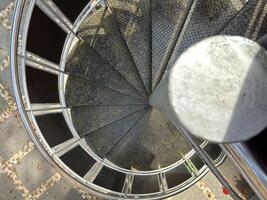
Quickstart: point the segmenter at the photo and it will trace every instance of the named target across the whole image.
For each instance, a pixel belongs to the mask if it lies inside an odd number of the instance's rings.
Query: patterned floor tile
[[[63,179],[59,181],[55,186],[50,188],[40,199],[41,200],[51,200],[51,198],[57,200],[81,200],[83,199],[76,189],[75,189],[67,182]]]
[[[0,139],[1,143],[0,148],[0,155],[2,156],[4,160],[7,160],[18,151],[21,150],[24,146],[29,140],[29,138],[27,134],[25,129],[24,129],[22,124],[18,122],[18,120],[13,114],[13,116],[9,118],[6,122],[0,125]]]
[[[22,199],[22,196],[20,192],[16,190],[14,186],[10,180],[4,175],[1,175],[0,173],[0,190],[1,188],[0,195],[0,200],[18,200]]]
[[[55,172],[51,167],[41,156],[37,149],[34,149],[33,151],[29,153],[29,155],[25,157],[22,161],[15,166],[15,170],[18,176],[22,181],[24,184],[30,191],[33,190],[50,178]]]
[[[0,97],[0,116],[8,107],[7,103],[5,102],[3,98]]]

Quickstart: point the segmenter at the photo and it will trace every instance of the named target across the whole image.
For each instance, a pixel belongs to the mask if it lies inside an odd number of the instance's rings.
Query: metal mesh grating
[[[166,64],[167,64],[176,42],[179,36],[180,32],[182,28],[187,15],[192,4],[193,0],[185,0],[179,1],[167,0],[163,1],[159,0],[152,0],[152,19],[151,17],[152,24],[152,83],[154,88],[160,80],[162,74],[165,70]]]
[[[151,14],[150,3],[151,0],[134,0],[130,1],[126,0],[109,0],[109,2],[115,18],[120,28],[122,34],[127,44],[137,68],[140,75],[142,79],[146,89],[149,94],[151,93],[151,22],[150,18]]]
[[[143,101],[132,97],[111,89],[102,85],[101,83],[89,81],[90,80],[82,79],[81,77],[72,75],[68,79],[66,86],[66,91],[65,95],[67,106],[71,107],[82,106],[96,106],[105,105],[107,106],[112,105],[134,105],[143,104]]]
[[[87,43],[93,48],[106,60],[120,73],[144,96],[148,95],[147,94],[140,76],[133,60],[130,52],[126,44],[124,39],[121,34],[119,28],[110,11],[108,8],[103,6],[94,12],[82,23],[78,33],[80,37],[84,39],[86,43]]]
[[[112,66],[94,49],[91,46],[84,42],[78,42],[74,47],[68,57],[68,62],[67,60],[65,72],[83,77],[88,80],[102,85],[106,87],[124,94],[140,99],[144,99],[132,85]]]
[[[167,125],[168,121],[162,114],[157,111],[154,108],[151,112],[144,134],[144,138],[141,142],[134,166],[137,169],[149,170],[162,168],[172,164],[183,158],[183,156],[187,154],[191,149],[187,142],[185,140],[174,127],[168,128],[172,125],[170,124]]]
[[[79,35],[84,41],[76,45],[69,56],[66,71],[70,73],[65,96],[72,111],[72,118],[78,132],[82,137],[86,136],[86,140],[89,146],[102,158],[106,157],[115,164],[123,168],[141,170],[157,170],[171,165],[184,158],[192,149],[187,141],[177,130],[160,112],[150,107],[142,110],[148,106],[148,102],[137,95],[146,95],[152,87],[157,85],[171,56],[172,49],[179,46],[179,36],[183,39],[181,45],[189,45],[221,28],[234,16],[236,7],[227,8],[230,4],[220,2],[207,6],[206,1],[178,1],[170,0],[166,1],[114,0],[109,0],[107,5],[102,4],[84,21],[79,29]],[[222,16],[222,10],[228,8],[226,19],[218,24],[218,20],[214,16]],[[185,27],[190,37],[183,37],[183,27]],[[213,24],[215,30],[209,31],[207,23]],[[201,16],[200,22],[196,21]],[[194,11],[192,16],[189,14]],[[147,120],[143,119],[146,115]]]
[[[208,12],[212,9],[207,5],[208,1],[203,0],[195,1],[192,11],[187,17],[187,21],[177,42],[175,48],[173,52],[170,60],[168,64],[167,69],[173,65],[183,51],[190,46],[195,43],[207,37],[219,34],[229,22],[233,18],[236,16],[242,7],[247,1],[234,0],[230,0],[216,1],[213,5],[213,9],[212,15]]]

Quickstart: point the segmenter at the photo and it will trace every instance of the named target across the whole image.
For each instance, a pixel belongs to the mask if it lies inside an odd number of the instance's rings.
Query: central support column
[[[266,128],[267,122],[267,55],[265,50],[257,43],[242,37],[219,36],[215,36],[202,41],[194,45],[184,52],[171,69],[167,72],[158,86],[150,97],[149,101],[151,105],[159,110],[178,126],[182,125],[185,128],[192,134],[203,139],[219,143],[245,141],[255,136]]]

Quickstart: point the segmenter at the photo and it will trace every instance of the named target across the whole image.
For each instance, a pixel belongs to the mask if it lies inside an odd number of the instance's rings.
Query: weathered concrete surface
[[[169,74],[163,82],[161,86],[157,88],[154,95],[150,100],[152,104],[156,103],[160,110],[168,115],[164,110],[166,106],[171,106],[174,111],[174,115],[170,116],[174,122],[180,122],[195,136],[211,141],[218,142],[234,142],[247,140],[260,133],[266,127],[267,115],[267,63],[267,55],[264,49],[257,43],[242,37],[216,36],[202,41],[194,45],[184,52],[171,69]]]

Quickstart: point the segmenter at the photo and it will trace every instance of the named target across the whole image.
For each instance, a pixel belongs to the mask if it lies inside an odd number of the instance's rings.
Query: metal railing
[[[82,22],[93,10],[95,6],[102,1],[92,1],[87,5],[73,24],[58,9],[53,3],[48,3],[44,0],[17,0],[12,29],[11,46],[11,73],[15,97],[21,117],[27,131],[41,153],[50,164],[56,168],[56,170],[76,186],[81,188],[95,195],[110,199],[120,199],[127,198],[132,199],[136,198],[145,199],[163,199],[185,190],[194,184],[208,172],[207,166],[202,167],[196,174],[184,182],[172,188],[168,188],[164,183],[166,183],[164,173],[169,171],[184,163],[188,158],[189,160],[197,152],[193,150],[186,155],[184,159],[164,168],[152,171],[140,171],[123,169],[98,156],[89,148],[84,139],[80,138],[73,126],[69,108],[67,108],[64,96],[64,87],[68,74],[65,74],[64,69],[67,55],[75,39],[81,39],[75,35],[79,27]],[[50,18],[68,34],[66,38],[61,57],[60,64],[57,65],[45,59],[26,51],[26,45],[28,29],[31,17],[32,10],[36,5],[42,9]],[[28,96],[27,86],[25,74],[25,63],[31,66],[58,76],[59,100],[61,101],[57,104],[32,104]],[[51,148],[43,136],[35,117],[39,115],[49,114],[50,113],[62,113],[68,126],[73,134],[73,138],[61,144]],[[77,145],[81,146],[96,162],[84,177],[81,177],[61,161],[60,156]],[[99,171],[105,166],[122,173],[126,175],[124,185],[121,192],[117,192],[106,189],[93,183]],[[140,175],[144,176],[155,175],[158,177],[158,183],[161,191],[153,193],[143,194],[131,194],[131,185],[134,177]],[[212,162],[202,149],[208,144],[204,142],[200,147],[195,143],[190,140],[202,160],[204,160],[216,175],[216,168],[214,164],[219,165],[223,160],[224,156],[223,154],[218,158],[216,162]],[[239,165],[241,165],[238,155],[243,154],[237,151],[241,147],[228,145],[224,148],[234,157]],[[242,168],[246,174],[251,168],[251,164],[252,158],[247,163],[247,167]],[[262,175],[260,181],[266,185],[266,181]],[[263,187],[260,192],[256,191],[259,194],[266,194]],[[255,174],[251,173],[247,177],[252,176],[256,179]],[[254,179],[249,179],[251,183],[255,183]],[[25,18],[22,17],[26,14]]]

